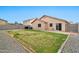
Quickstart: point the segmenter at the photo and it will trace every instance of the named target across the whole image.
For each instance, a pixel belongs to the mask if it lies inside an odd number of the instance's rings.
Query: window
[[[51,22],[49,26],[52,27],[53,25]]]
[[[62,24],[61,23],[57,23],[56,26],[56,30],[60,30],[61,32],[62,28]]]
[[[38,24],[38,27],[41,27],[41,24]]]

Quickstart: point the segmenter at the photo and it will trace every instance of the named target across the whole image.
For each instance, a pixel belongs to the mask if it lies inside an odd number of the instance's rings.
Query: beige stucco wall
[[[62,31],[65,31],[65,24],[68,24],[66,22],[59,20],[53,19],[49,17],[45,17],[45,18],[40,19],[46,22],[48,22],[48,26],[48,30],[56,30],[56,23],[61,23],[62,25]],[[51,23],[53,23],[53,26],[51,28],[49,25]]]
[[[37,20],[33,23],[32,24],[33,29],[38,30],[45,30],[45,23],[38,20]],[[41,27],[38,27],[38,24],[41,24]]]
[[[0,25],[6,25],[7,23],[7,22],[0,20]]]
[[[79,32],[79,24],[67,24],[66,27],[66,32]]]

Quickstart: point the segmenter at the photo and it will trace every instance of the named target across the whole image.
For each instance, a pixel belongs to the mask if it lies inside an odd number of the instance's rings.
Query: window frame
[[[49,26],[52,27],[53,27],[53,23],[50,23]]]
[[[38,24],[38,28],[42,27],[41,26],[41,24]]]

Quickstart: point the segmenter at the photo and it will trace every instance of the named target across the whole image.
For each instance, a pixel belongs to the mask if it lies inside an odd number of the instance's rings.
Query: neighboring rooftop
[[[2,21],[9,22],[3,19],[0,19]]]
[[[38,18],[34,18],[32,19],[25,20],[22,22],[32,21]]]

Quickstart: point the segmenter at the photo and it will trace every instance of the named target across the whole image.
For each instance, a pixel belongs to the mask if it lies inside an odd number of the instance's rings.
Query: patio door
[[[62,29],[62,24],[61,23],[57,23],[56,26],[56,30],[61,31]]]

